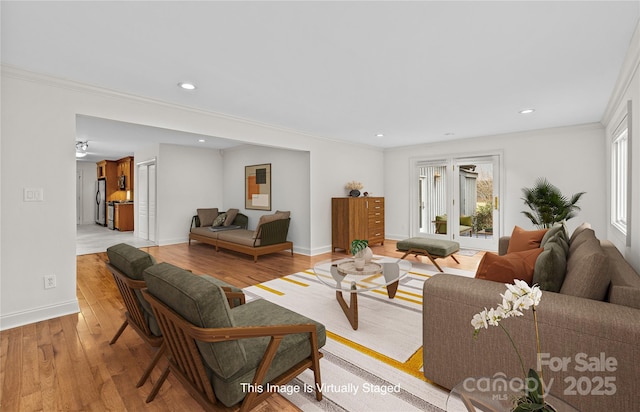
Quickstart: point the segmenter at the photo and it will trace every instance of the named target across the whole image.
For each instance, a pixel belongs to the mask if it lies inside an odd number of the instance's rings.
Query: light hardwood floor
[[[113,346],[108,344],[123,320],[124,307],[112,277],[105,267],[106,253],[77,256],[77,294],[81,312],[0,332],[0,411],[127,411],[142,410],[165,411],[196,411],[201,409],[177,380],[171,374],[155,400],[149,404],[145,404],[146,397],[166,364],[166,360],[161,360],[148,382],[139,389],[134,386],[155,351],[146,345],[130,327]],[[211,246],[195,242],[190,246],[186,244],[143,248],[162,262],[169,262],[199,274],[211,274],[239,287],[245,287],[310,268],[315,262],[335,256],[345,257],[342,253],[326,254],[312,257],[284,252],[262,257],[255,264],[250,257],[226,251],[216,252]],[[271,397],[253,410],[259,411],[295,411],[299,409],[278,395]],[[450,259],[440,259],[438,264],[473,271],[484,253],[480,252],[473,257],[459,256],[460,266]],[[401,253],[394,251],[396,242],[387,240],[384,246],[371,247],[375,254],[400,257]],[[220,406],[219,411],[237,410]]]

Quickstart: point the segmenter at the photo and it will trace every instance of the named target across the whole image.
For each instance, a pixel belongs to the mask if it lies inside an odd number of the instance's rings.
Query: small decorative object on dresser
[[[352,197],[359,197],[360,195],[360,190],[363,188],[363,184],[359,182],[355,181],[350,181],[352,182],[348,182],[345,186],[345,189],[350,190],[349,195]]]

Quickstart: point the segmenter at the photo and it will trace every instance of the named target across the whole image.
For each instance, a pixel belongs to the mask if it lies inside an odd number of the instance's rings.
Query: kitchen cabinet
[[[368,240],[369,245],[378,244],[384,244],[385,231],[384,216],[384,197],[347,197],[345,198],[332,198],[332,251],[338,249],[342,249],[349,253],[351,242],[355,239]]]
[[[118,170],[117,172],[119,189],[133,192],[133,173],[134,161],[132,156],[128,156],[117,161],[117,166]]]
[[[114,203],[114,228],[121,231],[134,231],[134,212],[133,203]]]
[[[119,200],[118,195],[118,186],[117,181],[118,169],[117,162],[108,160],[103,160],[96,163],[97,167],[97,179],[105,179],[105,201]]]

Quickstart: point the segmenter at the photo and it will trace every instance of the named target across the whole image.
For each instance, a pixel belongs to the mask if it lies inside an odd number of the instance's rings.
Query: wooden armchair
[[[107,269],[111,272],[121,295],[126,308],[125,319],[121,326],[109,343],[114,344],[129,324],[143,340],[152,347],[159,348],[152,360],[135,386],[140,387],[145,383],[153,369],[161,357],[165,349],[162,335],[153,315],[150,305],[144,299],[140,290],[146,287],[142,272],[148,267],[156,263],[154,259],[146,253],[134,247],[124,244],[119,244],[106,249],[109,260],[106,264]]]
[[[194,398],[207,410],[212,410],[218,401],[229,407],[242,401],[240,411],[250,410],[272,394],[273,388],[288,382],[306,369],[311,369],[314,373],[317,400],[323,399],[319,389],[321,382],[319,361],[322,356],[318,349],[325,344],[326,334],[324,326],[310,319],[265,300],[260,299],[231,308],[228,304],[224,290],[202,276],[197,276],[178,268],[160,264],[148,269],[145,274],[148,289],[142,291],[146,300],[150,303],[164,335],[168,351],[169,365],[150,393],[147,402],[152,401],[160,389],[169,372],[173,372]]]

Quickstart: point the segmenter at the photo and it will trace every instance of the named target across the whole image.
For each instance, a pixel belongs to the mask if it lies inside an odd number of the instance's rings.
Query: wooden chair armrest
[[[230,287],[224,286],[222,288],[225,293],[225,295],[231,308],[235,307],[235,300],[238,299],[240,300],[240,305],[242,305],[246,303],[245,296],[243,292],[236,292],[232,291]]]
[[[315,338],[317,331],[315,324],[278,325],[261,326],[226,328],[199,328],[190,324],[189,331],[190,336],[199,341],[206,342],[216,342],[229,341],[248,338],[259,337],[264,337],[281,338],[287,335],[302,333],[310,333]]]

